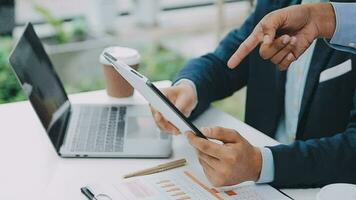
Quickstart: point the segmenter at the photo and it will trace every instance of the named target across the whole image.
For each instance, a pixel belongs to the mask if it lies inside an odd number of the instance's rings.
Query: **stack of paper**
[[[251,184],[235,187],[228,190],[221,191],[220,189],[211,187],[204,183],[191,172],[185,169],[181,170],[176,170],[145,176],[133,178],[115,183],[107,184],[93,184],[89,186],[97,196],[99,194],[104,194],[108,196],[113,200],[132,200],[136,199],[141,200],[205,200],[210,199],[221,200],[225,199],[230,200],[261,200],[265,199],[284,200],[288,200],[290,199],[269,185],[259,185]]]

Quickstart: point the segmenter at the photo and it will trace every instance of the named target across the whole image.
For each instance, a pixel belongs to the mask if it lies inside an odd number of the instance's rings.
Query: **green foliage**
[[[60,44],[65,43],[67,43],[73,41],[80,41],[85,39],[86,38],[88,29],[86,24],[84,20],[82,19],[76,19],[68,23],[69,26],[68,29],[65,29],[63,22],[59,19],[53,16],[53,15],[47,8],[36,3],[34,3],[34,10],[40,14],[46,21],[49,24],[53,27],[56,33],[55,34],[55,42]]]
[[[8,61],[9,55],[13,45],[12,39],[9,37],[4,37],[0,38],[0,103],[2,103],[22,100],[26,99],[18,82],[14,74],[11,69]]]
[[[81,41],[85,40],[85,39],[87,36],[88,28],[86,23],[84,19],[78,18],[79,19],[74,19],[71,23],[71,31],[70,29],[72,40]]]
[[[102,80],[96,79],[94,79],[82,78],[78,84],[75,84],[77,85],[63,83],[66,91],[68,94],[72,94],[77,93],[90,91],[99,90],[105,89],[105,84]],[[98,75],[99,76],[102,74]]]
[[[63,24],[59,19],[55,18],[49,10],[43,6],[40,5],[36,3],[34,5],[34,10],[36,11],[43,16],[46,21],[56,30],[56,39],[57,39],[59,43],[64,43],[68,42],[70,37],[67,32],[65,32],[63,25]]]
[[[142,59],[139,71],[153,81],[164,80],[168,80],[166,79],[172,80],[176,74],[186,61],[182,56],[176,53],[166,49],[159,45],[149,49],[144,50],[142,55]]]
[[[186,61],[183,57],[176,53],[166,49],[158,45],[154,47],[148,48],[144,48],[140,50],[141,54],[141,60],[140,64],[139,71],[153,81],[166,80],[172,80],[181,67]],[[98,74],[96,79],[89,79],[85,77],[80,77],[80,81],[76,80],[76,84],[68,84],[64,83],[66,91],[70,94],[74,93],[104,89],[105,85],[102,78],[103,74]]]
[[[243,89],[239,91],[234,93],[233,95],[224,99],[214,102],[213,105],[214,106],[227,113],[241,120],[242,121],[244,121],[245,111],[245,105],[246,93],[246,89]]]

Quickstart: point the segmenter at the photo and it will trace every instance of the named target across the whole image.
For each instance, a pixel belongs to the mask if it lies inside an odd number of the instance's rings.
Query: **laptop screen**
[[[69,101],[62,85],[53,67],[51,62],[33,28],[31,24],[28,24],[23,34],[19,40],[10,57],[10,63],[24,91],[28,97],[32,105],[44,127],[47,131],[53,143],[57,143],[62,128],[66,120],[61,118],[67,117],[65,115],[69,109]]]

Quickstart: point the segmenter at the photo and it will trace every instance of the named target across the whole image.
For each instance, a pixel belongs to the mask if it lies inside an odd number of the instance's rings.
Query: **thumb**
[[[274,11],[268,14],[264,17],[262,19],[258,24],[258,25],[263,33],[263,44],[267,45],[271,44],[276,36],[278,30],[282,28],[285,24],[287,18],[288,12],[287,12],[283,9],[275,11]]]
[[[190,117],[189,116],[191,113],[192,102],[190,102],[188,98],[187,98],[185,94],[179,94],[176,99],[175,104],[175,105],[179,111],[180,110],[186,117]]]
[[[276,22],[274,21],[276,17],[273,17],[276,15],[268,15],[260,21],[259,24],[262,30],[263,34],[263,44],[266,45],[270,45],[273,41],[275,37],[276,33],[278,27],[276,26]]]

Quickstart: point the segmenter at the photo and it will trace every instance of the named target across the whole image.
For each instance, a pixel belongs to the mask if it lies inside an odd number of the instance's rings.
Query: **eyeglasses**
[[[95,197],[96,200],[113,200],[109,195],[105,194],[97,194]]]
[[[81,191],[89,200],[113,200],[109,195],[102,193],[94,194],[89,187],[83,187],[82,186]]]

